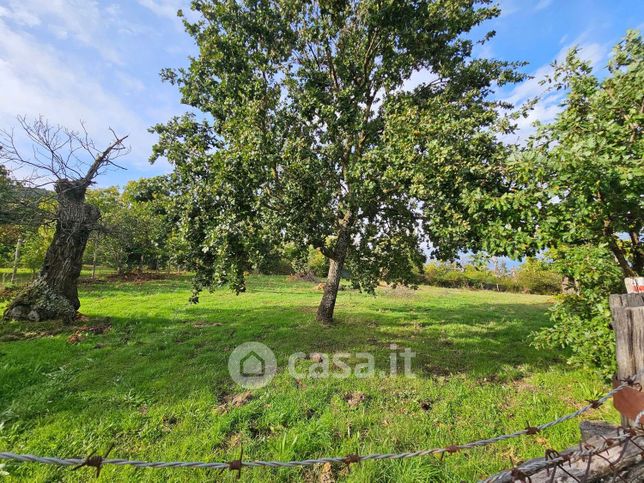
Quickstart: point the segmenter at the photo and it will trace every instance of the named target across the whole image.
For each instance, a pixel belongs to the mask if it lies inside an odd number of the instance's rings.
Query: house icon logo
[[[228,361],[229,374],[236,383],[245,388],[256,388],[263,387],[271,381],[275,374],[277,369],[276,360],[273,352],[266,345],[256,342],[246,342],[236,347],[230,355]]]
[[[240,362],[241,370],[240,374],[244,377],[262,377],[265,373],[265,361],[257,354],[253,351],[252,351],[244,357]]]

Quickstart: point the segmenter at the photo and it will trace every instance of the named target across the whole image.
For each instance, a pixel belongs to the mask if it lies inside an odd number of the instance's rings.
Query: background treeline
[[[157,177],[131,181],[122,189],[115,187],[89,190],[87,194],[88,202],[98,207],[101,212],[100,220],[91,235],[84,254],[83,264],[94,276],[98,266],[121,274],[135,270],[156,270],[169,268],[171,264],[180,265],[180,244],[173,228],[174,223],[167,207],[168,192],[165,177]],[[55,206],[46,192],[40,192],[36,203],[37,207],[28,212],[21,209],[21,215],[0,226],[0,263],[3,267],[29,269],[34,276],[42,265],[47,249],[51,242],[55,227],[53,216]],[[20,187],[20,191],[29,192],[30,188]]]
[[[122,189],[115,187],[90,190],[87,196],[89,202],[98,206],[102,214],[99,227],[91,236],[84,256],[84,266],[95,276],[98,267],[122,274],[134,271],[152,270],[185,269],[181,239],[167,204],[168,193],[163,177],[133,180]],[[502,259],[477,255],[458,262],[428,261],[422,273],[415,273],[417,283],[450,288],[463,288],[543,294],[560,293],[562,285],[562,274],[553,269],[552,260],[544,258],[527,258],[523,264],[509,269]],[[20,239],[18,267],[29,269],[34,276],[41,266],[55,228],[42,217],[43,222],[36,226],[23,223],[4,226],[0,234],[0,263],[5,267],[14,267],[16,245]],[[259,266],[247,268],[249,272],[270,275],[297,275],[312,279],[326,277],[329,261],[318,250],[312,249],[303,257],[287,246],[280,253],[266,256]],[[48,211],[48,205],[43,200],[41,210]]]
[[[446,262],[431,260],[425,264],[423,272],[415,274],[416,283],[449,288],[461,288],[542,294],[556,294],[562,291],[563,275],[553,265],[554,261],[549,257],[528,258],[521,264],[509,269],[504,259],[477,254],[460,261]],[[298,266],[298,261],[286,250],[284,256],[268,258],[266,263],[254,270],[258,273],[272,275],[298,275],[321,278],[325,277],[328,270],[328,261],[319,251],[311,249],[304,264]]]
[[[562,275],[554,270],[551,261],[543,259],[528,258],[524,263],[512,269],[508,269],[502,261],[492,260],[488,263],[483,263],[475,259],[468,263],[462,264],[454,262],[431,262],[426,264],[422,278],[423,282],[435,286],[457,288],[483,289],[510,292],[518,292],[540,294],[555,294],[560,292],[562,288]]]

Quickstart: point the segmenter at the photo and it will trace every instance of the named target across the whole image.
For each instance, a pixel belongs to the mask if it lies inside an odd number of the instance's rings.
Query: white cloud
[[[537,121],[544,123],[552,122],[562,109],[561,104],[565,95],[563,91],[547,92],[546,86],[540,85],[540,81],[553,73],[553,68],[549,63],[538,68],[535,72],[531,74],[532,78],[526,80],[513,88],[504,100],[512,103],[516,106],[522,105],[528,100],[540,97],[539,101],[530,113],[527,118],[523,118],[518,121],[519,134],[520,138],[525,138],[534,132],[533,124]],[[583,43],[588,34],[584,33],[574,41],[561,48],[556,57],[557,62],[563,61],[571,48],[577,45],[580,49],[580,57],[589,61],[594,69],[602,67],[602,63],[606,60],[610,49],[608,44],[590,43]]]
[[[521,10],[522,7],[513,0],[504,0],[499,2],[501,10],[501,14],[499,18],[507,17]]]
[[[552,4],[553,0],[540,0],[537,4],[534,9],[536,11],[542,10],[547,8]]]
[[[413,72],[408,79],[404,81],[400,91],[411,91],[420,85],[425,83],[429,83],[439,78],[438,76],[429,69],[421,69]]]
[[[147,167],[146,159],[155,138],[146,131],[150,124],[121,99],[107,89],[93,72],[88,71],[81,63],[24,31],[12,28],[0,17],[0,77],[2,84],[0,91],[0,126],[4,128],[16,124],[15,116],[23,114],[33,118],[42,115],[51,122],[71,128],[79,128],[79,121],[84,121],[89,132],[99,145],[105,144],[111,137],[107,127],[112,127],[120,134],[130,134],[129,142],[134,150],[127,161],[135,160],[139,168]],[[137,87],[136,80],[130,79],[132,86]]]
[[[177,19],[177,10],[188,7],[188,2],[183,0],[138,0],[139,4],[148,9],[159,16],[173,19]]]
[[[112,23],[115,19],[109,15],[109,11],[103,10],[96,0],[9,0],[3,12],[3,16],[9,21],[20,27],[31,28],[35,27],[46,28],[59,38],[71,38],[88,47],[95,49],[105,59],[116,64],[122,63],[117,51],[110,42]]]

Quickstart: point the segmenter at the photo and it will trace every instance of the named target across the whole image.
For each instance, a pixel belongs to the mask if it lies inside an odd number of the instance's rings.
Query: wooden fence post
[[[610,295],[609,302],[616,339],[617,377],[622,379],[644,371],[644,294],[640,293]],[[622,407],[640,407],[644,398],[644,393],[628,388],[615,395],[615,405]],[[631,418],[624,415],[625,410],[621,409],[623,426],[633,426],[635,417],[630,409]],[[640,376],[637,381],[644,388],[644,377]]]

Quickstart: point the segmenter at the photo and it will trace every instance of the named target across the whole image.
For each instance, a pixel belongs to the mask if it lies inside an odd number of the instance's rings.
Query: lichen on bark
[[[33,282],[20,292],[5,311],[4,315],[4,319],[26,320],[37,322],[41,320],[58,319],[62,319],[66,321],[71,321],[75,316],[76,310],[70,302],[63,296],[54,292],[47,284],[43,278],[39,277]]]

